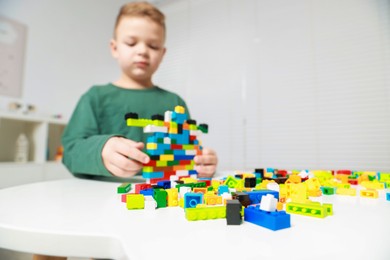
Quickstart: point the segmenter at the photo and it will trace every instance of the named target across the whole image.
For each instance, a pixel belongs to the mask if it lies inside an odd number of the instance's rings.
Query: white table
[[[297,215],[291,215],[292,228],[274,231],[246,222],[239,226],[227,226],[225,219],[189,222],[185,219],[184,212],[180,207],[159,209],[154,211],[140,210],[129,211],[116,193],[117,183],[112,183],[74,179],[38,183],[14,187],[0,190],[0,247],[13,250],[51,255],[121,259],[292,259],[370,259],[381,260],[390,259],[390,248],[388,240],[390,235],[390,202],[384,198],[384,191],[380,192],[381,198],[375,199],[356,197],[347,197],[336,195],[323,197],[324,201],[333,203],[334,215],[321,219]]]

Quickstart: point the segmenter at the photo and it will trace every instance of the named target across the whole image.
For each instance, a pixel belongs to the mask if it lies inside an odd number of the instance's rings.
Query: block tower
[[[151,159],[149,163],[144,165],[142,172],[142,176],[150,183],[156,183],[162,180],[170,180],[170,176],[174,175],[181,177],[197,174],[196,170],[194,170],[194,156],[201,154],[202,147],[198,138],[200,134],[208,132],[208,125],[204,124],[197,125],[195,120],[188,119],[185,113],[185,108],[181,106],[176,106],[174,111],[166,111],[164,115],[155,115],[150,119],[139,119],[137,113],[128,113],[124,116],[128,126],[135,127],[144,127],[144,133],[150,133],[151,135],[147,137],[146,152]]]

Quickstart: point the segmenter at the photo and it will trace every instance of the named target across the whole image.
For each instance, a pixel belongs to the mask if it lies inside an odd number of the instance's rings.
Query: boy
[[[149,118],[155,114],[163,114],[168,110],[173,110],[176,105],[183,106],[189,117],[188,109],[185,103],[178,95],[155,86],[152,81],[152,76],[158,68],[166,51],[165,46],[165,17],[157,8],[146,2],[124,4],[121,8],[116,20],[113,38],[110,43],[112,56],[117,60],[121,70],[121,77],[114,82],[101,86],[95,86],[82,96],[62,137],[64,152],[63,162],[73,174],[90,178],[115,177],[132,177],[142,169],[142,164],[150,161],[149,157],[142,151],[146,139],[142,128],[125,126],[124,115],[129,112],[137,112],[140,118]],[[204,147],[203,154],[194,158],[199,177],[211,177],[215,172],[218,160],[215,151]]]

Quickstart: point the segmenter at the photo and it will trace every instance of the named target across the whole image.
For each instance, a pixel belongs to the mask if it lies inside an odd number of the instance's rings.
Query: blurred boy
[[[140,118],[148,118],[156,114],[163,114],[168,110],[173,110],[175,106],[183,106],[189,117],[188,109],[184,100],[176,94],[157,87],[152,81],[152,77],[158,68],[166,51],[165,44],[165,17],[157,8],[146,2],[124,4],[121,8],[116,20],[113,38],[110,43],[112,56],[117,60],[121,71],[119,79],[106,85],[94,86],[81,97],[62,138],[64,149],[64,155],[63,162],[73,174],[90,178],[115,176],[120,177],[131,177],[140,172],[144,163],[148,163],[150,159],[142,150],[146,139],[142,128],[125,126],[124,115],[129,112],[136,112]],[[215,172],[218,159],[216,154],[212,149],[204,148],[203,154],[194,158],[199,177],[211,177]]]

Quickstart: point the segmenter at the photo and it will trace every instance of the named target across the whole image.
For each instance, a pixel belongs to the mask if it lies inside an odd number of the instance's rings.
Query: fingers
[[[144,144],[120,137],[113,137],[108,140],[104,146],[102,151],[102,155],[103,163],[107,170],[116,176],[123,177],[130,177],[135,175],[142,169],[143,163],[148,163],[150,159],[146,154],[141,151],[144,146]]]
[[[196,164],[195,169],[198,173],[198,177],[212,177],[214,174],[216,170],[216,165],[197,165]]]
[[[204,148],[202,152],[202,155],[195,156],[194,160],[195,164],[195,169],[198,173],[199,178],[200,177],[211,177],[214,175],[218,161],[217,155],[216,154],[213,150],[208,148]]]
[[[139,172],[142,168],[143,166],[144,165],[139,162],[128,158],[118,153],[114,153],[110,159],[109,163],[114,171],[115,175],[121,177],[129,177],[133,176]]]
[[[199,165],[203,164],[204,165],[217,165],[218,161],[217,155],[216,154],[213,150],[208,148],[204,148],[202,152],[202,155],[195,156],[194,160],[195,162],[195,164]]]
[[[141,151],[143,149],[144,145],[143,143],[139,142],[138,143],[128,139],[122,138],[121,137],[117,145],[117,152],[118,152],[123,155],[128,157],[133,160],[137,161],[141,163],[148,163],[150,159],[148,155],[147,155]]]

